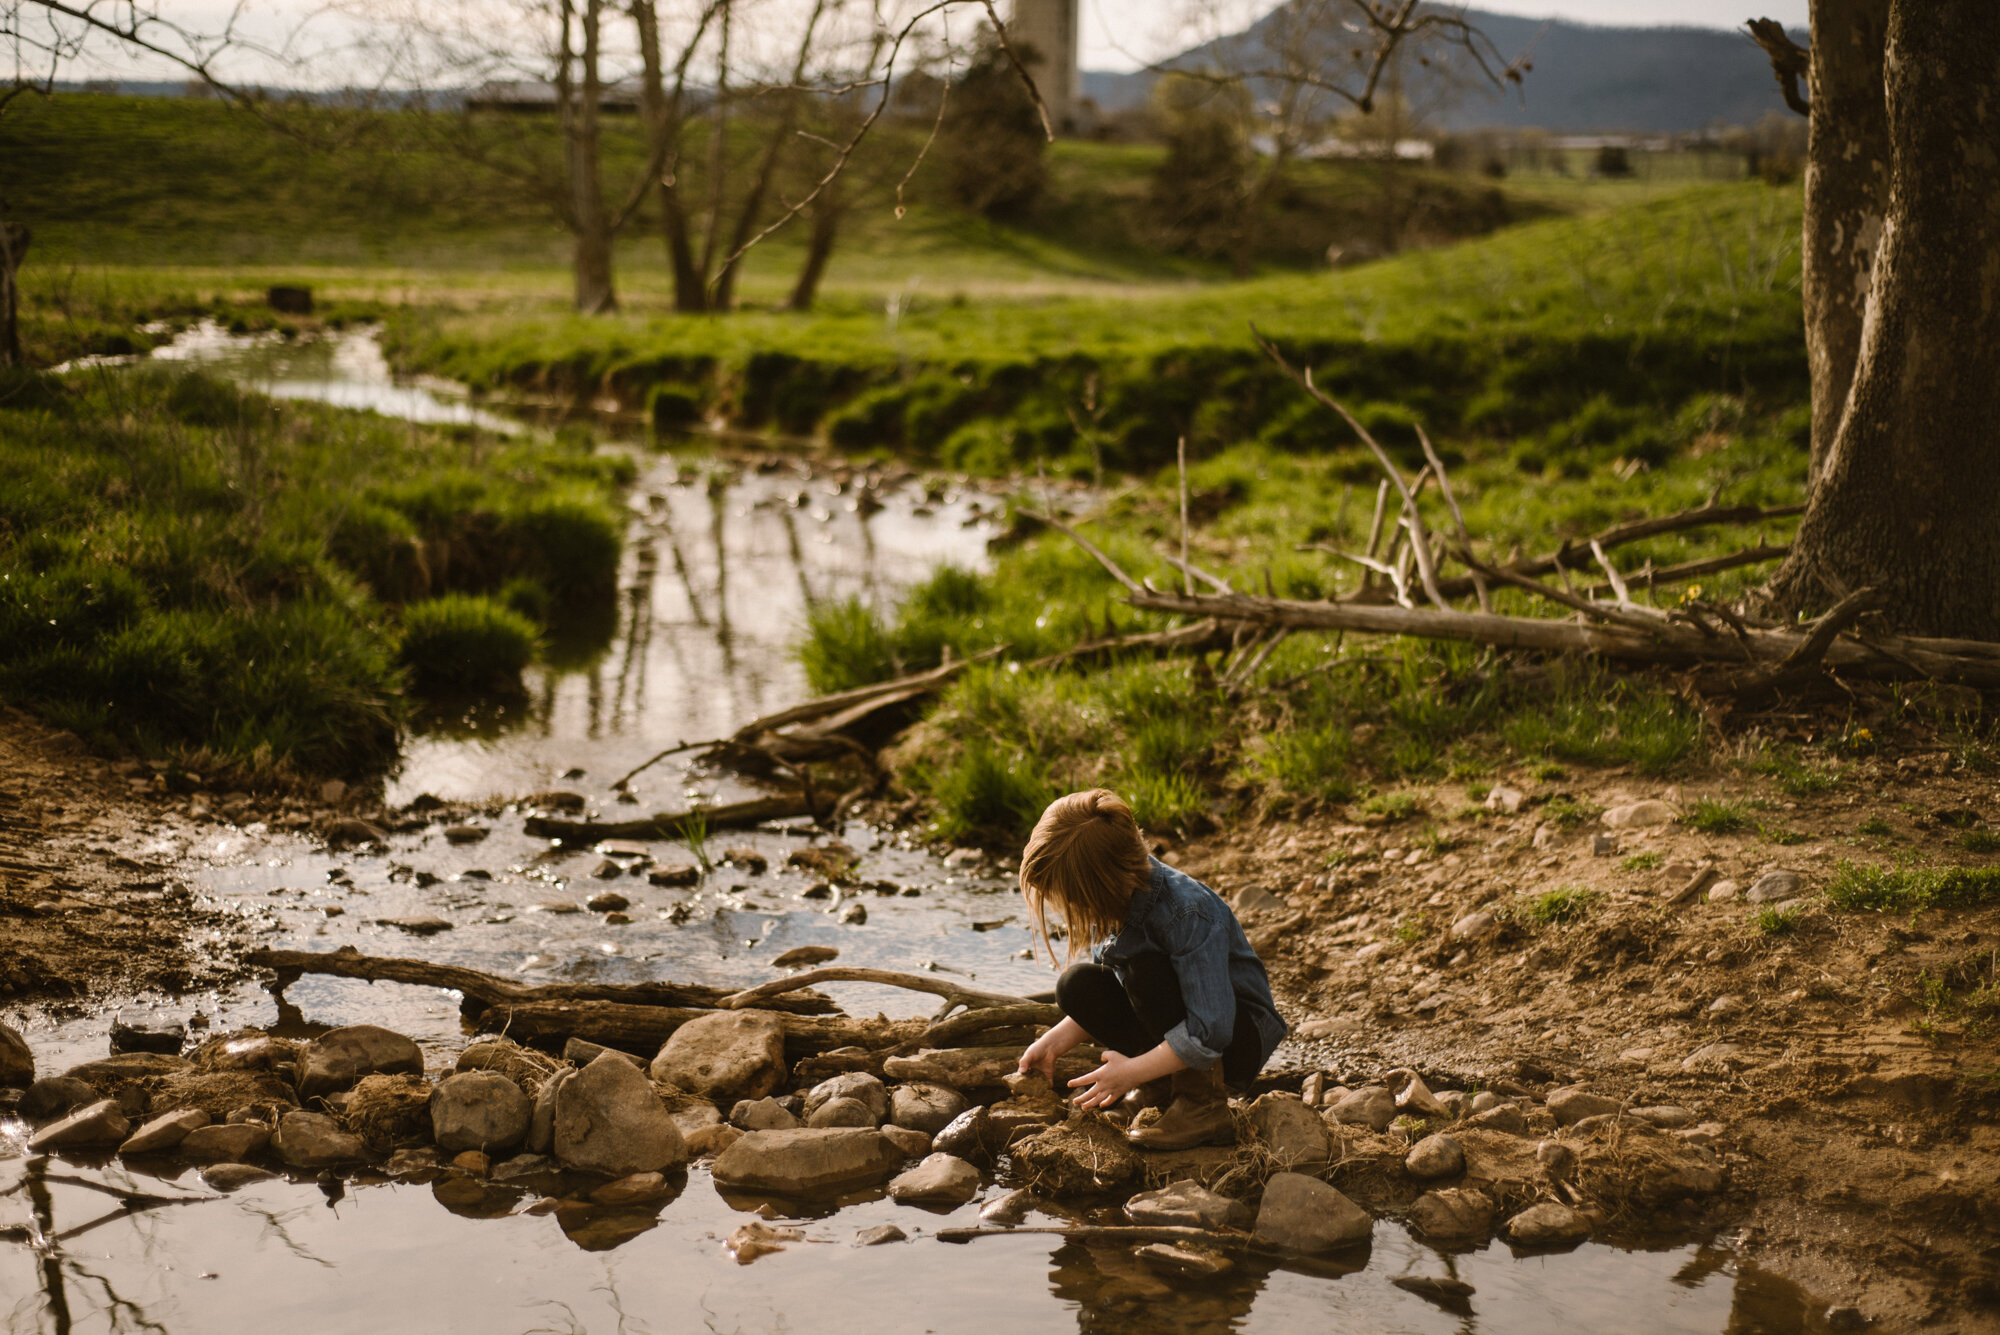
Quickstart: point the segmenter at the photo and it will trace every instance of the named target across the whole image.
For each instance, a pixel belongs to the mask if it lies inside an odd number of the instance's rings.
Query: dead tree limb
[[[686,822],[692,818],[702,820],[709,830],[752,827],[765,822],[807,816],[817,820],[832,810],[832,801],[823,797],[817,804],[800,791],[675,813],[657,813],[650,817],[627,821],[592,821],[530,815],[523,828],[532,837],[591,842],[606,839],[673,840],[682,838]]]
[[[1803,506],[1762,508],[1754,506],[1723,507],[1711,504],[1692,510],[1615,525],[1579,542],[1565,540],[1559,551],[1531,559],[1506,562],[1504,568],[1514,573],[1531,577],[1554,573],[1566,566],[1578,566],[1593,542],[1607,550],[1647,538],[1702,527],[1748,524],[1798,516]],[[1476,590],[1470,577],[1455,577],[1440,582],[1447,597],[1466,597]]]
[[[707,1009],[635,1005],[604,1001],[532,1002],[491,1007],[482,1022],[520,1040],[565,1040],[573,1036],[605,1046],[641,1052],[657,1049],[675,1030],[691,1020],[717,1012]],[[841,1015],[800,1015],[780,1011],[788,1061],[849,1045],[876,1048],[911,1044],[922,1038],[927,1022],[921,1019],[892,1020]]]
[[[1700,578],[1744,566],[1782,560],[1790,551],[1790,545],[1760,546],[1716,557],[1686,562],[1656,569],[1642,568],[1625,575],[1628,586],[1635,585],[1650,589]],[[1587,596],[1596,597],[1614,592],[1613,587],[1607,583],[1589,587],[1583,591]]]
[[[938,688],[969,666],[996,657],[1006,649],[1004,645],[929,670],[893,680],[815,698],[751,721],[736,731],[736,738],[751,740],[764,733],[775,732],[792,725],[826,717],[867,700],[916,687]]]
[[[957,1008],[1012,1007],[1034,1005],[1027,998],[967,988],[939,976],[851,966],[828,966],[779,979],[723,997],[717,1004],[722,1009],[762,1007],[766,999],[825,982],[847,981],[873,983],[934,994],[946,1000],[936,1019],[942,1019]]]
[[[1746,26],[1752,38],[1767,54],[1787,107],[1798,114],[1810,116],[1810,103],[1800,94],[1800,80],[1810,78],[1810,52],[1792,41],[1781,23],[1769,18],[1748,20]]]
[[[1158,1242],[1189,1242],[1210,1245],[1226,1244],[1249,1245],[1252,1241],[1247,1235],[1184,1226],[1092,1225],[1049,1225],[1005,1227],[959,1227],[939,1229],[932,1235],[942,1242],[963,1243],[982,1237],[1030,1235],[1058,1236],[1075,1241],[1138,1244]]]
[[[1063,1018],[1063,1012],[1053,1003],[1027,1002],[1019,1005],[983,1007],[969,1010],[932,1023],[922,1036],[922,1045],[927,1048],[955,1047],[963,1040],[992,1029],[1020,1026],[1042,1026],[1055,1024]]]

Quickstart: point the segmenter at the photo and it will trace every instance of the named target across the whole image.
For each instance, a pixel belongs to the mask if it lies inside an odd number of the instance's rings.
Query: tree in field
[[[995,219],[1016,218],[1028,212],[1040,197],[1046,183],[1046,130],[1036,99],[1017,74],[1009,54],[997,41],[988,44],[949,91],[945,104],[940,149],[949,197],[961,206]],[[1036,53],[1026,51],[1023,58],[1033,61]]]
[[[1781,611],[1814,611],[1864,589],[1877,590],[1887,624],[1915,634],[2000,641],[2000,114],[1994,103],[2000,64],[2000,7],[1981,0],[1813,0],[1810,57],[1794,49],[1768,19],[1755,26],[1798,107],[1809,107],[1803,254],[1803,308],[1812,386],[1812,437],[1807,508],[1790,554],[1768,592]],[[1803,74],[1810,98],[1795,91]]]

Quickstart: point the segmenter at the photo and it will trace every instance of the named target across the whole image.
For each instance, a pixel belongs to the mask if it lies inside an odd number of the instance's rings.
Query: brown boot
[[[1229,1144],[1235,1141],[1235,1130],[1219,1063],[1207,1071],[1184,1070],[1171,1076],[1174,1101],[1158,1119],[1142,1126],[1135,1126],[1126,1133],[1129,1141],[1140,1148],[1158,1150],[1179,1150],[1214,1144]]]

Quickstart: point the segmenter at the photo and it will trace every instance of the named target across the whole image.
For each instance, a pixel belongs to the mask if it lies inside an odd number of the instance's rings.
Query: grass
[[[1794,753],[1774,750],[1757,757],[1750,765],[1751,771],[1771,777],[1782,791],[1793,797],[1819,796],[1837,786],[1841,777],[1837,769],[1807,763]]]
[[[2000,852],[2000,832],[1984,829],[1974,829],[1962,833],[1957,842],[1959,847],[1965,851],[1976,854],[1989,854]]]
[[[1620,863],[1621,869],[1628,872],[1643,872],[1655,870],[1664,865],[1664,855],[1656,850],[1627,855]]]
[[[702,876],[707,876],[713,869],[713,862],[710,850],[710,833],[706,814],[698,809],[691,810],[678,825],[678,832],[682,841],[688,848]]]
[[[1907,913],[1934,908],[1966,908],[2000,904],[2000,868],[1888,868],[1841,860],[1826,892],[1829,903],[1839,911]]]
[[[1565,885],[1541,893],[1525,900],[1518,909],[1519,914],[1532,924],[1544,928],[1570,924],[1581,920],[1591,912],[1602,897],[1599,892],[1580,885]]]
[[[1894,827],[1885,819],[1881,817],[1872,817],[1857,826],[1857,833],[1865,836],[1890,837],[1894,835]]]
[[[0,387],[0,696],[94,740],[158,756],[189,755],[268,777],[283,769],[356,774],[388,763],[410,709],[409,687],[444,689],[513,677],[541,630],[499,604],[447,596],[558,589],[573,602],[609,597],[623,525],[606,496],[631,466],[546,440],[499,441],[469,430],[429,430],[309,405],[276,403],[202,375],[165,369],[56,378],[25,376]]]
[[[1792,934],[1804,919],[1804,907],[1795,905],[1788,907],[1765,906],[1759,909],[1752,918],[1752,925],[1759,934],[1766,936],[1782,936]]]
[[[1691,829],[1707,835],[1723,835],[1741,833],[1754,827],[1756,823],[1746,803],[1705,797],[1695,800],[1682,820]]]
[[[1573,829],[1595,820],[1602,813],[1603,807],[1587,801],[1580,801],[1567,794],[1559,794],[1548,801],[1542,808],[1544,817],[1562,829]]]

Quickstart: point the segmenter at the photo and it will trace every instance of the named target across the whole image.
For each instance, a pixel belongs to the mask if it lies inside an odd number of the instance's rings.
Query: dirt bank
[[[1979,832],[1995,810],[1995,778],[1959,769],[1941,752],[1853,763],[1828,792],[1791,797],[1769,780],[1727,771],[1667,785],[1612,771],[1537,783],[1521,774],[1500,780],[1524,799],[1515,815],[1472,805],[1461,788],[1438,788],[1405,820],[1369,825],[1333,818],[1229,832],[1174,850],[1180,862],[1236,896],[1284,999],[1326,1070],[1360,1084],[1393,1067],[1414,1066],[1440,1088],[1514,1080],[1537,1090],[1575,1083],[1640,1105],[1677,1104],[1723,1126],[1731,1193],[1698,1219],[1740,1236],[1744,1254],[1827,1300],[1832,1327],[2000,1331],[2000,995],[1995,989],[2000,907],[1892,912],[1836,911],[1823,896],[1845,862],[1899,867],[1992,865]],[[1686,818],[1708,797],[1708,825],[1743,828],[1706,834],[1682,820],[1609,829],[1592,811],[1661,799]],[[1765,883],[1782,897],[1749,903],[1752,886],[1779,869],[1799,878]]]

